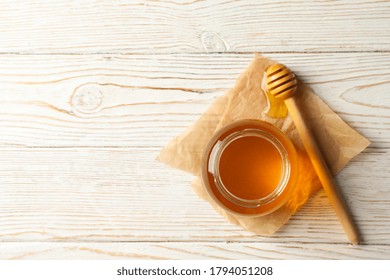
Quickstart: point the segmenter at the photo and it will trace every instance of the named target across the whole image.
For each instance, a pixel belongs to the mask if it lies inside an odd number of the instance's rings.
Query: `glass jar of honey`
[[[228,211],[243,215],[260,216],[268,214],[280,208],[290,197],[296,182],[298,171],[298,158],[294,145],[282,131],[269,123],[258,120],[243,120],[231,124],[218,131],[211,139],[205,151],[202,169],[202,176],[204,184],[208,192],[215,202]]]

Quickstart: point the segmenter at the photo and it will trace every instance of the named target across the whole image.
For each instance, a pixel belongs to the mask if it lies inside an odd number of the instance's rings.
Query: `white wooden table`
[[[199,259],[207,258],[230,259],[390,259],[390,1],[255,1],[197,0],[171,1],[90,0],[22,1],[1,0],[0,8],[0,259],[82,259],[86,258]],[[227,222],[191,190],[192,176],[159,163],[155,159],[159,151],[168,141],[194,122],[213,101],[234,85],[236,78],[248,65],[256,51],[287,64],[299,75],[348,123],[372,141],[370,147],[352,161],[337,177],[364,238],[363,245],[350,246],[322,190],[318,193],[273,237],[257,236]]]

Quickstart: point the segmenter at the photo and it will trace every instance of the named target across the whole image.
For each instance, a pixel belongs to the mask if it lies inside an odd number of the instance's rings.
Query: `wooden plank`
[[[149,147],[160,148],[194,122],[215,98],[233,86],[236,78],[246,67],[252,58],[253,54],[219,54],[199,55],[0,55],[0,147],[72,147],[76,146],[113,147]],[[389,148],[390,130],[390,101],[388,92],[390,77],[390,53],[354,53],[340,54],[274,54],[270,56],[288,65],[304,80],[344,119],[353,127],[359,130],[373,142],[372,147]]]
[[[225,0],[187,1],[136,1],[124,0],[108,1],[100,0],[66,1],[58,0],[49,2],[40,0],[24,1],[17,5],[11,0],[3,0],[0,4],[1,45],[0,53],[105,53],[109,52],[127,53],[228,52],[278,52],[282,51],[305,52],[354,51],[390,51],[390,38],[388,28],[390,24],[390,3],[386,1],[369,0],[349,1],[271,1],[229,1]]]
[[[125,242],[115,243],[82,243],[30,242],[12,243],[4,242],[0,244],[0,259],[12,259],[17,260],[30,259],[69,259],[73,260],[82,259],[101,259],[105,260],[114,259],[144,259],[148,260],[173,259],[216,259],[220,260],[233,259],[261,259],[265,260],[282,259],[387,259],[390,257],[389,245],[362,246],[352,246],[340,244],[288,244],[274,243],[262,244],[250,242],[246,243],[238,243],[210,242],[201,243],[197,242],[179,243],[172,242],[136,243]]]
[[[1,150],[0,179],[0,241],[52,241],[75,242],[142,241],[236,241],[267,242],[342,243],[347,244],[347,239],[323,192],[319,192],[304,208],[299,211],[281,231],[271,237],[257,236],[227,222],[205,202],[196,196],[191,189],[192,176],[165,166],[155,160],[158,150],[148,149],[106,149],[102,148],[20,149],[5,149]],[[389,157],[371,147],[367,152],[357,157],[337,178],[345,193],[349,204],[361,230],[365,244],[390,245],[390,195],[388,191],[390,176],[388,169],[390,165]]]

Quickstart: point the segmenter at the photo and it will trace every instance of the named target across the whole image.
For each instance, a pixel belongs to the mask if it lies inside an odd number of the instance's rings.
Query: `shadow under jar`
[[[212,138],[207,147],[203,158],[202,177],[205,186],[209,194],[215,202],[228,211],[239,215],[260,216],[268,214],[278,209],[286,202],[293,192],[297,180],[298,170],[298,157],[294,146],[286,134],[271,124],[263,121],[250,119],[238,121],[227,126],[218,131]]]

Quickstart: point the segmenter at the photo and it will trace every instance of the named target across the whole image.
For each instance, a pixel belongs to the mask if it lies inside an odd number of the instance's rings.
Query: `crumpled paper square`
[[[267,106],[264,84],[262,84],[263,76],[267,67],[276,62],[257,54],[246,70],[240,76],[232,89],[214,101],[205,113],[190,127],[184,132],[175,138],[163,148],[157,159],[173,167],[192,173],[196,176],[192,186],[195,192],[202,198],[206,200],[221,214],[230,222],[241,226],[247,230],[263,235],[269,235],[274,233],[288,221],[291,216],[296,212],[321,185],[304,148],[298,133],[290,117],[278,119],[268,117],[265,113]],[[215,132],[226,125],[242,119],[260,119],[271,123],[286,133],[295,145],[299,156],[299,177],[294,194],[285,205],[276,211],[265,216],[257,217],[245,217],[227,212],[213,201],[209,196],[201,180],[201,168],[203,154],[207,144]],[[351,159],[362,151],[370,144],[368,140],[349,126],[303,83],[298,80],[298,91],[296,95],[299,107],[314,135],[331,170],[335,174],[343,168]]]

